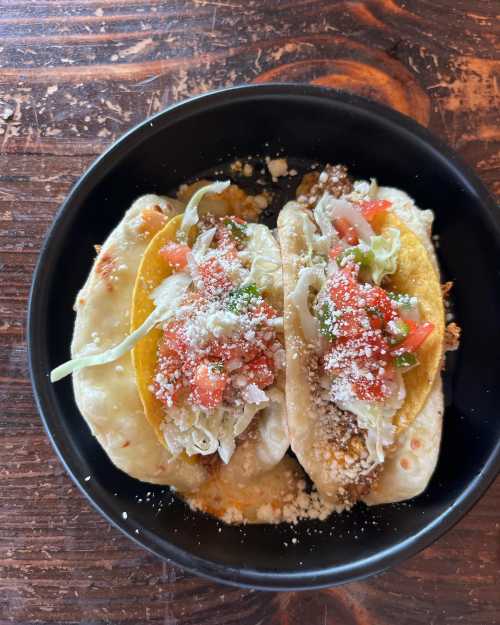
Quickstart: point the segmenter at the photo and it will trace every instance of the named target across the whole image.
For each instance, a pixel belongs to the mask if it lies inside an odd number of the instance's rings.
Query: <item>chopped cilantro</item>
[[[247,226],[245,223],[241,224],[230,218],[226,218],[223,222],[229,229],[233,237],[241,241],[247,238]]]
[[[246,309],[261,296],[257,287],[253,282],[245,286],[235,288],[229,295],[227,302],[227,308],[234,313],[240,313]]]
[[[415,355],[411,353],[405,353],[396,357],[394,363],[396,367],[401,368],[412,366],[418,363]]]
[[[380,326],[384,325],[385,319],[383,313],[379,308],[374,306],[366,307],[366,311],[369,316],[378,318],[380,321]]]
[[[341,252],[336,258],[337,263],[341,267],[345,265],[347,261],[351,261],[363,267],[369,267],[371,262],[373,259],[373,252],[369,249],[365,251],[359,246],[353,246],[355,247],[350,247]]]
[[[400,343],[408,336],[410,328],[406,322],[401,319],[396,320],[388,324],[389,334],[388,340],[390,345],[396,345]]]
[[[321,310],[319,316],[320,329],[320,333],[331,341],[335,340],[336,337],[333,331],[334,315],[331,306],[327,301],[322,304]]]
[[[211,363],[210,366],[211,370],[218,373],[223,373],[224,371],[224,366],[223,362],[213,362],[215,363]]]

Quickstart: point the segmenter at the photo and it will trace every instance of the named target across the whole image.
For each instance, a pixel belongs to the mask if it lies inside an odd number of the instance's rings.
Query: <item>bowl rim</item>
[[[155,123],[165,120],[173,124],[185,115],[192,115],[212,107],[248,98],[304,96],[311,98],[336,100],[349,107],[361,109],[396,126],[428,145],[442,158],[452,163],[460,172],[487,211],[491,227],[500,241],[500,215],[493,197],[472,169],[447,145],[410,117],[364,97],[325,87],[292,83],[266,83],[237,86],[205,93],[173,104],[136,125],[121,136],[93,161],[73,186],[58,210],[46,233],[36,264],[28,301],[27,336],[29,372],[37,409],[53,448],[71,479],[99,513],[112,525],[141,547],[163,559],[169,559],[186,570],[214,581],[239,587],[279,591],[315,589],[330,587],[362,579],[383,571],[413,556],[431,544],[455,525],[475,504],[491,484],[500,470],[500,439],[480,471],[449,508],[427,524],[421,531],[395,545],[365,559],[308,572],[280,573],[251,569],[231,567],[202,558],[163,539],[161,546],[155,534],[134,533],[134,526],[117,518],[107,499],[91,482],[84,482],[79,476],[71,445],[52,414],[47,374],[39,365],[43,347],[36,331],[36,323],[41,315],[40,295],[45,262],[51,251],[52,241],[68,216],[73,213],[72,204],[83,188],[103,178],[113,163],[108,162],[116,155],[129,152],[139,140],[143,141],[156,132]]]

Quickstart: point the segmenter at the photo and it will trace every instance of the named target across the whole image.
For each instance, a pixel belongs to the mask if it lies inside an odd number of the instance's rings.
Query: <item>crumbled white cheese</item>
[[[268,401],[268,397],[266,393],[259,388],[256,384],[250,384],[243,390],[242,395],[244,400],[249,403],[256,404]]]
[[[227,337],[232,336],[239,326],[239,319],[237,315],[227,310],[217,310],[206,317],[206,326],[209,331],[214,337],[219,338],[223,335]]]

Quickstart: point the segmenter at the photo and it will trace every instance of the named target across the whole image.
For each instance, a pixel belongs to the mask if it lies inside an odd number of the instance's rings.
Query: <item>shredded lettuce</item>
[[[403,403],[406,395],[405,387],[402,375],[398,373],[396,383],[392,395],[384,402],[371,402],[355,399],[343,401],[337,401],[338,406],[342,409],[353,413],[357,419],[358,427],[366,431],[366,444],[370,461],[372,466],[383,462],[385,457],[384,449],[394,442],[396,429],[392,422],[394,416]]]
[[[164,320],[163,315],[165,311],[169,315],[174,307],[178,306],[182,297],[192,282],[192,278],[186,271],[172,274],[166,278],[150,293],[150,297],[159,311],[160,321]]]
[[[278,244],[269,229],[264,224],[247,224],[247,234],[248,238],[245,250],[250,254],[251,260],[251,266],[249,274],[242,283],[242,287],[253,283],[262,292],[273,292],[280,291],[282,287],[281,256]]]
[[[387,228],[382,235],[372,236],[370,240],[370,247],[372,254],[370,261],[369,269],[371,273],[371,277],[375,284],[379,285],[385,276],[395,273],[397,266],[398,256],[400,248],[400,234],[398,229],[394,228]]]
[[[175,457],[185,450],[188,456],[197,455],[209,455],[217,451],[219,444],[217,434],[220,428],[224,415],[223,410],[218,410],[207,413],[198,408],[186,404],[171,411],[169,419],[164,421],[161,426],[167,447]]]
[[[210,193],[217,194],[222,192],[230,185],[230,181],[218,181],[200,188],[193,195],[186,206],[181,225],[177,232],[177,239],[179,243],[187,243],[189,233],[192,227],[198,223],[199,216],[198,213],[198,207],[200,202],[205,194]]]
[[[272,291],[281,287],[281,284],[276,285],[275,282],[280,282],[280,276],[275,274],[281,267],[281,262],[274,259],[268,256],[255,256],[252,261],[250,272],[241,285],[256,284],[259,290],[263,292]]]
[[[302,222],[302,232],[306,242],[307,250],[305,255],[307,265],[313,265],[318,259],[318,255],[326,256],[336,235],[335,231],[331,235],[318,233],[315,223],[312,220],[304,211],[299,210],[298,214],[300,215]],[[320,219],[324,228],[328,228],[325,223],[326,219],[326,208],[322,198],[318,203],[320,206],[319,211]]]
[[[168,277],[151,293],[151,297],[155,303],[155,309],[138,328],[117,345],[101,353],[77,357],[64,363],[51,371],[50,378],[51,382],[56,382],[77,370],[88,367],[107,364],[120,358],[133,348],[136,343],[148,333],[158,323],[166,320],[172,316],[178,307],[181,298],[191,283],[191,277],[183,272]]]
[[[188,405],[170,411],[170,418],[161,425],[165,441],[171,453],[175,456],[184,451],[188,456],[199,455],[209,455],[217,452],[223,462],[227,464],[230,460],[236,448],[235,439],[249,426],[256,414],[268,406],[270,400],[253,403],[246,403],[242,411],[237,412],[234,407],[217,406],[214,410],[206,411],[200,408]]]
[[[341,267],[345,266],[349,262],[353,262],[363,268],[369,267],[373,260],[373,254],[369,246],[363,242],[355,246],[349,247],[342,251],[336,258],[336,263]]]
[[[255,416],[269,404],[269,399],[256,403],[246,403],[242,413],[235,420],[234,412],[226,412],[226,418],[222,420],[219,436],[219,441],[218,452],[220,457],[225,464],[229,462],[235,450],[236,446],[235,438],[244,432],[253,420]]]
[[[274,466],[285,454],[289,446],[289,442],[286,430],[286,404],[284,395],[278,388],[273,388],[267,391],[270,401],[269,405],[264,407],[262,416],[259,421],[258,428],[260,433],[261,443],[257,448],[257,457],[261,462],[270,467]]]
[[[152,329],[159,320],[158,310],[155,310],[143,323],[143,324],[127,337],[119,344],[112,348],[101,353],[87,356],[78,357],[66,362],[52,370],[50,374],[50,382],[56,382],[77,370],[87,367],[106,364],[115,361],[124,355],[144,336]]]
[[[375,284],[380,285],[383,278],[387,275],[393,274],[397,268],[397,264],[400,247],[400,235],[399,230],[392,228],[388,228],[383,235],[377,235],[371,236],[368,244],[363,241],[358,245],[346,248],[336,259],[337,264],[341,267],[345,266],[347,262],[353,262],[359,265],[364,271],[366,277],[372,280]]]
[[[337,233],[333,225],[331,211],[329,208],[330,201],[334,198],[327,192],[325,192],[317,203],[313,211],[315,220],[321,232],[321,235],[313,234],[311,244],[314,250],[315,251],[320,254],[327,255],[330,248],[331,248],[333,241],[338,239]]]

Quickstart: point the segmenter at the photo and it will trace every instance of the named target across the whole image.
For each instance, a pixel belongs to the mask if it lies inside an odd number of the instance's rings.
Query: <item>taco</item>
[[[327,168],[319,177],[306,179],[299,188],[298,202],[289,202],[279,215],[278,224],[283,263],[285,308],[284,322],[287,360],[286,400],[291,448],[323,496],[341,509],[363,500],[370,504],[397,501],[415,496],[425,489],[436,463],[439,450],[443,404],[441,385],[444,331],[444,307],[436,259],[430,240],[431,211],[420,211],[406,194],[361,181],[351,185],[344,167]]]
[[[77,297],[75,329],[72,344],[72,360],[51,372],[52,382],[72,373],[76,403],[100,443],[116,467],[141,480],[173,486],[197,507],[232,521],[259,521],[258,509],[272,505],[276,520],[280,520],[279,502],[296,492],[300,471],[289,459],[281,461],[289,447],[285,421],[281,259],[278,245],[266,225],[247,222],[236,214],[224,215],[232,203],[224,200],[230,184],[218,182],[195,190],[181,216],[184,204],[151,195],[136,201],[101,249],[86,284]],[[217,203],[217,214],[198,215],[198,207],[205,196],[211,209]],[[204,485],[215,503],[199,489]]]
[[[268,228],[261,224],[249,223],[236,216],[216,217],[210,214],[199,220],[196,198],[211,187],[205,187],[196,192],[182,217],[176,217],[154,238],[143,256],[133,297],[132,330],[134,331],[159,312],[161,323],[140,340],[133,351],[139,391],[147,417],[161,442],[176,456],[182,454],[201,462],[204,456],[228,464],[236,448],[236,438],[245,433],[257,414],[263,415],[259,425],[279,434],[267,437],[266,444],[276,443],[278,449],[259,450],[257,456],[265,468],[282,458],[288,446],[285,427],[283,381],[284,369],[281,256],[278,245]],[[250,467],[246,475],[252,476],[256,471]]]

